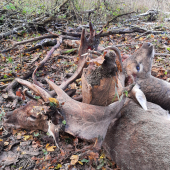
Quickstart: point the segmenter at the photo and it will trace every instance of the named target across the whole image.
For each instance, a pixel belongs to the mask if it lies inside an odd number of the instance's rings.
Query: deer
[[[126,72],[127,76],[128,76],[132,77],[139,86],[144,93],[147,99],[147,101],[157,104],[166,110],[170,110],[170,104],[169,106],[170,98],[170,83],[164,80],[162,80],[151,75],[152,61],[153,63],[154,53],[154,48],[152,44],[150,43],[144,43],[141,48],[136,51],[133,55],[128,58],[123,62],[123,66]]]
[[[151,102],[146,102],[147,110],[142,109],[135,101],[129,98],[126,100],[124,105],[120,112],[120,118],[110,124],[104,141],[103,146],[106,152],[108,157],[115,161],[119,167],[123,170],[139,170],[148,169],[146,170],[155,169],[157,170],[162,169],[169,169],[170,165],[170,150],[169,146],[170,144],[169,140],[170,136],[170,121],[169,108],[169,97],[168,95],[170,87],[168,82],[159,79],[152,76],[151,73],[152,62],[154,55],[154,49],[152,43],[144,43],[140,49],[138,50],[130,57],[123,62],[123,66],[126,74],[138,84],[132,91],[135,94],[137,90],[144,94],[139,96],[142,98],[146,95],[146,99]]]

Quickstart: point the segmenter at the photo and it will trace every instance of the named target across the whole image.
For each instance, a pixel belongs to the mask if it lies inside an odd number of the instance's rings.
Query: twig
[[[162,53],[155,53],[156,56],[170,56],[170,54]]]
[[[110,24],[108,23],[112,22],[119,17],[130,14],[135,13],[137,12],[132,11],[132,12],[121,14],[114,17],[110,20],[108,21],[107,22],[107,23],[102,27],[105,28]]]
[[[1,79],[0,82],[2,82],[11,81],[15,79],[13,78],[8,78],[6,79]]]
[[[32,77],[34,84],[38,85],[39,87],[40,85],[36,79],[36,71],[44,65],[51,56],[55,50],[59,47],[62,42],[63,39],[61,35],[58,40],[56,45],[53,47],[52,48],[48,53],[45,58],[41,61],[34,71],[32,75]]]

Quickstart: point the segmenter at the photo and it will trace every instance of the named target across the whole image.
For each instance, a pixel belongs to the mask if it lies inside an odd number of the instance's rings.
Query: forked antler
[[[86,38],[85,33],[85,29],[82,30],[81,38],[80,42],[79,55],[78,53],[79,57],[78,67],[77,69],[72,76],[60,85],[60,88],[64,89],[72,82],[77,78],[80,76],[81,76],[83,68],[85,67],[86,61],[86,56],[82,56],[82,54],[86,53],[88,50],[89,49],[93,50],[94,48],[96,51],[99,44],[100,41],[99,41],[101,33],[103,32],[103,30],[101,31],[97,34],[95,32],[95,30],[94,30],[91,22],[89,22],[90,31],[90,35],[89,38]]]
[[[116,117],[120,110],[122,108],[125,101],[125,97],[122,98],[121,101],[118,101],[109,105],[110,106],[103,107],[105,106],[97,106],[79,102],[74,100],[65,93],[61,88],[51,81],[47,79],[46,78],[47,83],[54,89],[58,96],[57,95],[57,99],[61,104],[61,108],[63,115],[64,119],[66,120],[66,124],[65,129],[66,132],[78,137],[89,140],[94,138],[98,139],[97,146],[100,147],[105,137],[106,132],[109,125],[112,120]]]
[[[46,80],[50,86],[54,89],[57,94],[57,99],[59,102],[61,106],[60,110],[61,110],[62,115],[66,121],[65,131],[75,136],[88,140],[96,138],[98,141],[96,146],[99,147],[101,146],[103,140],[104,140],[107,129],[112,119],[116,117],[120,110],[123,106],[125,99],[124,95],[121,101],[120,101],[113,103],[108,106],[105,107],[101,106],[97,106],[79,102],[74,100],[65,93],[61,88],[51,81],[47,79]],[[13,114],[8,115],[8,119],[4,122],[6,123],[11,122],[8,120],[12,119],[14,112],[15,114],[15,119],[17,124],[18,122],[18,127],[22,128],[22,126],[27,129],[27,124],[30,128],[30,124],[29,120],[36,122],[38,118],[34,115],[34,120],[30,119],[31,111],[33,110],[34,104],[38,105],[39,104],[34,103],[30,104],[28,103],[24,108],[20,108],[17,110],[18,114],[14,111]],[[20,83],[28,87],[40,95],[43,99],[47,101],[49,97],[52,97],[43,89],[42,89],[36,85],[32,84],[27,81],[23,80],[17,78],[16,80]],[[26,115],[25,116],[26,121],[25,122],[23,126],[23,121],[19,118],[16,116],[22,116]],[[47,119],[44,123],[44,127],[48,127],[47,123]],[[41,130],[47,131],[48,129],[49,128],[45,129],[41,128]],[[34,122],[33,125],[32,129],[34,129],[35,124]],[[26,110],[25,114],[23,111]],[[22,115],[21,113],[20,115],[21,111],[22,110]],[[36,129],[38,128],[36,125]],[[40,104],[39,105],[44,107]]]

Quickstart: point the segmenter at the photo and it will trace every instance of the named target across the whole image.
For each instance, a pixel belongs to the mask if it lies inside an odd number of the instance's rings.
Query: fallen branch
[[[36,71],[43,66],[46,62],[51,56],[55,50],[59,47],[62,42],[63,38],[62,40],[62,36],[60,36],[58,40],[56,45],[53,47],[52,48],[48,53],[45,58],[41,61],[34,71],[32,75],[32,77],[34,84],[35,84],[41,87],[41,86],[36,79]]]
[[[15,43],[12,47],[9,48],[2,51],[0,52],[4,53],[7,52],[11,50],[17,46],[23,44],[25,44],[31,42],[36,41],[47,38],[55,38],[59,36],[55,35],[52,35],[48,34],[50,35],[45,35],[38,37],[37,37],[30,39]]]
[[[24,26],[21,26],[14,28],[10,31],[3,33],[0,34],[0,40],[9,36],[13,34],[18,34],[16,33],[20,30],[23,30],[24,28]]]
[[[110,24],[108,23],[110,23],[117,19],[117,18],[122,16],[127,15],[134,13],[137,13],[133,11],[132,12],[121,14],[118,15],[112,18],[111,20],[107,21],[107,23],[102,27],[105,28]]]

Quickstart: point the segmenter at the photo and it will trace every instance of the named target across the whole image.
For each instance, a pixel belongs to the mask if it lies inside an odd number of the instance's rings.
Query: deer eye
[[[139,63],[136,67],[136,68],[139,73],[140,68]]]

